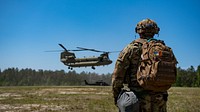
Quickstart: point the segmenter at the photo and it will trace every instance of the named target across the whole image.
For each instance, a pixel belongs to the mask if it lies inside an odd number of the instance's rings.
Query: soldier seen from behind
[[[129,44],[122,50],[116,62],[114,71],[112,77],[112,86],[115,105],[119,108],[120,112],[136,112],[134,111],[143,112],[167,112],[166,106],[168,95],[167,91],[175,81],[176,77],[176,66],[177,62],[171,48],[165,45],[164,41],[158,40],[154,38],[154,35],[159,33],[160,29],[154,21],[150,19],[144,19],[138,23],[134,31],[139,34],[140,37]],[[121,89],[124,88],[124,84],[128,84],[130,91],[134,93],[136,97],[130,97],[129,93],[126,93],[125,97],[120,96],[124,90]],[[124,104],[123,98],[129,102],[135,101],[133,102],[136,104],[132,105]],[[130,99],[134,98],[135,100]]]

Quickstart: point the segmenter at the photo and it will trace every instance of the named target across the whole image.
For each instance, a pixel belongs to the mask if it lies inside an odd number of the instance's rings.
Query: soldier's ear
[[[137,34],[138,32],[137,33],[138,28],[136,26],[135,31]]]
[[[155,34],[159,34],[160,28],[158,26],[156,31]]]

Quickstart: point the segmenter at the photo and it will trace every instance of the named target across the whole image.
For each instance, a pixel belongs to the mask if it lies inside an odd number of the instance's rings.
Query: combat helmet
[[[160,30],[161,29],[157,26],[156,22],[153,21],[153,20],[146,18],[148,19],[145,19],[139,22],[136,27],[135,30],[135,32],[139,34],[150,35],[158,34]]]

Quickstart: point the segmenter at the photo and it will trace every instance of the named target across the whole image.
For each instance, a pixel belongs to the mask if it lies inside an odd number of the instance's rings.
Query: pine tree
[[[200,64],[197,68],[196,75],[197,73],[197,87],[200,87]]]

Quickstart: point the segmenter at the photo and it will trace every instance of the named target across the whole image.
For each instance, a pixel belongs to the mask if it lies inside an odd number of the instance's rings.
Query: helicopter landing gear
[[[94,66],[90,67],[94,70],[95,70],[95,67]]]
[[[68,67],[68,69],[73,70],[73,68],[72,67]]]

